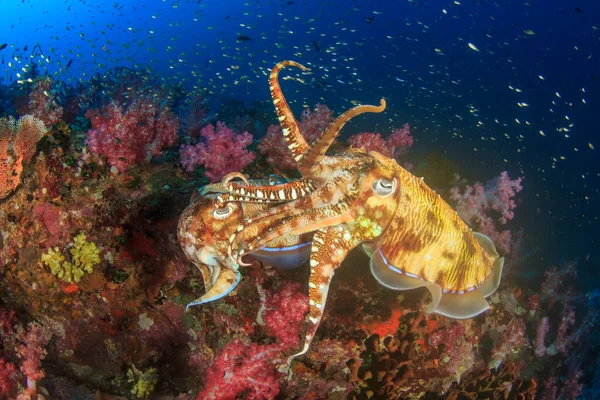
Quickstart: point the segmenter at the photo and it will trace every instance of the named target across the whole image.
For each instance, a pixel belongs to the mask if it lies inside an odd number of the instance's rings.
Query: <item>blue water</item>
[[[598,75],[600,3],[593,1],[340,1],[117,1],[1,1],[0,44],[8,44],[0,53],[2,69],[0,82],[11,83],[35,63],[57,79],[72,84],[117,66],[147,68],[166,81],[207,88],[214,103],[230,96],[245,102],[269,101],[268,70],[277,62],[288,58],[312,67],[312,75],[290,74],[304,81],[283,81],[282,86],[296,114],[306,105],[325,103],[338,114],[353,106],[352,101],[375,104],[384,96],[389,102],[385,114],[363,116],[344,129],[346,135],[363,131],[385,131],[410,123],[416,140],[411,162],[435,150],[457,163],[461,177],[484,182],[506,169],[512,178],[523,176],[523,187],[512,228],[525,227],[525,250],[539,249],[523,268],[541,271],[563,258],[583,258],[581,279],[588,286],[597,286],[596,270],[598,237],[600,171],[597,108],[600,101]],[[252,40],[237,41],[242,34]]]

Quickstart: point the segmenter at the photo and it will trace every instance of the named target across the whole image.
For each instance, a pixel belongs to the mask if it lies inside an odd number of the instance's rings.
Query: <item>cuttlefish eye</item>
[[[231,204],[227,204],[225,207],[221,208],[217,208],[212,211],[212,216],[216,219],[222,220],[227,218],[231,215],[233,211],[233,207]]]
[[[384,178],[374,180],[373,187],[374,193],[379,197],[384,198],[389,196],[393,194],[396,190],[397,183],[395,179],[392,180]]]

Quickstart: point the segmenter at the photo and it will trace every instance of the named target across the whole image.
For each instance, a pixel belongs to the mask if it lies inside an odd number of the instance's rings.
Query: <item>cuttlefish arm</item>
[[[286,144],[290,151],[293,158],[298,162],[304,153],[309,147],[304,137],[301,133],[297,123],[282,92],[278,79],[279,72],[286,66],[293,66],[306,71],[310,69],[294,61],[282,61],[273,68],[269,77],[269,83],[271,95],[280,124],[282,128],[282,133]]]
[[[216,267],[212,267],[207,268],[203,265],[204,269],[200,265],[198,266],[205,280],[205,287],[208,289],[202,296],[186,305],[186,312],[188,311],[189,307],[203,304],[217,300],[227,295],[234,290],[239,283],[241,278],[239,271],[236,269]],[[208,270],[209,278],[210,279],[214,277],[216,280],[206,287],[206,279],[205,275]]]
[[[386,101],[381,98],[380,106],[366,105],[361,105],[353,108],[345,112],[339,116],[329,125],[320,138],[309,147],[303,154],[297,162],[299,172],[306,177],[312,177],[329,173],[322,162],[328,149],[333,143],[341,130],[348,121],[354,117],[366,113],[380,113],[384,111],[386,107]]]
[[[307,143],[299,128],[294,116],[290,109],[281,89],[278,78],[280,71],[287,66],[293,66],[308,72],[310,69],[294,61],[282,61],[273,68],[269,77],[269,83],[272,100],[281,126],[284,140],[290,151],[294,159],[298,164],[298,169],[303,176],[312,176],[311,171],[313,167],[318,167],[318,165],[344,125],[355,116],[368,112],[377,113],[383,112],[386,107],[386,101],[382,99],[379,106],[361,105],[347,111],[341,115],[330,125],[319,139],[311,145]]]
[[[315,191],[294,201],[276,206],[245,220],[230,237],[228,251],[230,256],[237,262],[241,261],[243,255],[267,245],[272,241],[283,235],[293,235],[306,233],[314,231],[326,225],[340,223],[340,217],[348,208],[353,194],[349,193],[344,195],[339,192],[339,187],[345,181],[354,179],[355,169],[361,168],[357,164],[354,169],[339,171],[337,176],[331,181],[326,183]],[[340,201],[344,196],[346,201]]]
[[[268,203],[279,203],[293,200],[311,193],[315,188],[315,184],[306,178],[294,181],[275,185],[244,185],[237,183],[228,183],[225,188],[228,193],[222,193],[216,197],[215,204],[215,208],[221,208],[228,202],[240,201],[243,202]]]
[[[266,203],[276,203],[292,201],[311,193],[319,186],[319,182],[324,178],[328,180],[330,175],[336,172],[331,169],[338,169],[344,166],[337,162],[333,165],[329,162],[323,162],[327,150],[333,142],[341,129],[353,117],[366,113],[380,113],[386,108],[386,102],[382,98],[380,106],[362,105],[347,111],[338,117],[327,129],[319,140],[306,149],[307,153],[299,156],[299,170],[304,175],[310,177],[278,185],[245,185],[229,181],[226,185],[218,184],[220,189],[223,185],[227,192],[219,195],[215,201],[215,208],[222,208],[225,203],[236,201]]]
[[[322,319],[328,294],[329,287],[335,271],[340,265],[350,251],[365,239],[355,234],[352,230],[345,226],[332,226],[320,229],[314,234],[311,252],[310,264],[309,293],[309,311],[308,315],[309,321],[305,335],[304,345],[301,351],[292,356],[292,358],[305,354],[308,350]]]

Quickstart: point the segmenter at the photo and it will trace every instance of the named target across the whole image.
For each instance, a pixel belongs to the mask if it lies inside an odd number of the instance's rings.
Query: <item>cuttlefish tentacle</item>
[[[301,159],[302,155],[309,147],[300,131],[297,123],[281,90],[278,79],[279,72],[286,66],[294,66],[306,71],[310,69],[296,62],[290,61],[284,61],[277,64],[273,69],[269,77],[269,82],[271,95],[282,130],[283,137],[294,159],[297,161]]]
[[[215,208],[222,208],[225,203],[237,201],[261,203],[277,203],[291,201],[303,197],[315,190],[315,184],[311,181],[307,179],[298,180],[277,185],[263,185],[249,186],[236,183],[228,183],[226,186],[227,193],[220,194],[215,200]]]
[[[235,233],[230,237],[229,250],[230,255],[236,255],[245,241],[250,240],[250,236],[262,230],[261,228],[256,228],[257,223],[261,222],[263,226],[269,225],[273,226],[280,223],[279,219],[302,214],[306,212],[314,212],[328,205],[338,202],[341,196],[339,189],[346,182],[353,180],[361,165],[351,154],[345,163],[346,167],[336,172],[336,176],[313,192],[294,201],[276,206],[266,210],[254,216],[245,219],[244,223],[238,227]],[[346,203],[350,198],[349,194],[344,193]],[[255,227],[251,229],[246,228],[252,225]],[[234,245],[234,241],[240,245]]]
[[[283,235],[299,235],[315,231],[323,227],[338,225],[348,222],[352,217],[347,212],[350,206],[346,203],[339,203],[316,209],[303,210],[299,215],[276,216],[277,218],[262,220],[248,228],[243,229],[238,235],[232,236],[233,240],[230,247],[231,251],[230,255],[235,256],[236,261],[241,264],[241,259],[245,254],[256,250],[262,248]]]
[[[306,150],[298,162],[298,170],[303,176],[310,177],[314,175],[313,169],[322,170],[321,162],[325,156],[326,152],[333,143],[343,127],[349,120],[358,115],[365,113],[380,113],[384,111],[386,107],[386,101],[381,98],[380,106],[366,105],[361,105],[345,112],[335,119],[333,123],[329,125],[320,138]]]
[[[317,330],[323,315],[326,303],[329,287],[335,271],[350,251],[360,243],[361,239],[352,234],[349,230],[336,226],[330,226],[319,230],[315,232],[311,249],[309,287],[308,291],[309,297],[309,311],[308,315],[309,321],[305,336],[305,340],[304,345],[301,351],[291,357],[296,357],[305,354],[308,350]]]

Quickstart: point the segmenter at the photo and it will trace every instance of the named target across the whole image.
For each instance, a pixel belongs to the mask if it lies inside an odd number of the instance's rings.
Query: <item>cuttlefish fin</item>
[[[496,260],[494,263],[492,271],[490,275],[480,287],[479,289],[484,297],[488,297],[496,291],[499,286],[501,279],[504,263],[504,257],[500,257],[491,239],[487,236],[481,233],[473,232],[476,239],[486,252],[493,256]]]
[[[383,286],[396,290],[408,290],[420,287],[427,287],[433,299],[425,308],[426,313],[437,313],[451,318],[462,319],[474,317],[489,309],[489,305],[485,298],[493,294],[499,285],[505,258],[496,258],[490,275],[480,287],[460,293],[444,293],[440,285],[432,282],[428,282],[416,276],[402,271],[389,263],[379,249],[371,257],[371,271],[373,275]],[[485,250],[494,256],[498,257],[495,247],[487,236],[480,234],[475,234],[477,239]]]
[[[428,282],[414,275],[405,273],[399,269],[391,265],[379,249],[373,253],[370,262],[371,272],[378,282],[384,286],[394,290],[409,290],[421,287],[426,287],[432,295],[432,301],[426,307],[424,311],[427,313],[435,312],[442,298],[442,288],[437,284]]]
[[[290,246],[274,247],[265,247],[257,251],[249,254],[254,258],[268,265],[282,269],[293,269],[302,265],[308,261],[311,253],[311,242],[306,243],[302,243]]]
[[[464,319],[476,316],[489,309],[489,305],[479,289],[475,289],[475,290],[461,294],[449,293],[444,293],[437,308],[433,312],[455,319]]]
[[[239,271],[233,269],[217,267],[212,267],[216,269],[210,271],[213,273],[212,277],[214,282],[208,291],[204,295],[186,305],[186,312],[190,306],[199,305],[217,300],[229,294],[239,284],[241,277]]]

